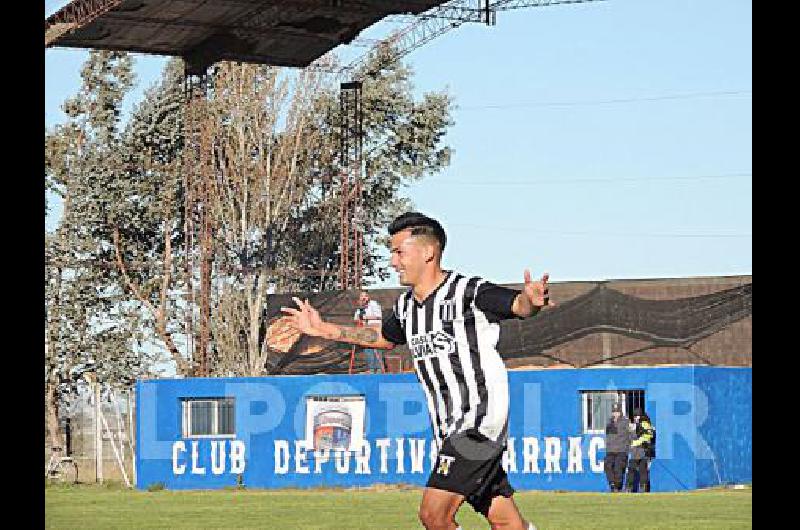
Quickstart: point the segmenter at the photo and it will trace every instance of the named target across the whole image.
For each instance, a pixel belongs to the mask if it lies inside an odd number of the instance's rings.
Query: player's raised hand
[[[549,273],[544,273],[540,280],[533,282],[530,271],[527,268],[524,272],[524,292],[533,306],[541,308],[550,304],[549,297],[549,288],[548,283],[549,277]]]
[[[281,310],[287,317],[288,322],[291,327],[307,335],[318,336],[322,336],[322,326],[323,322],[318,311],[307,300],[303,301],[296,297],[292,297],[299,309],[288,307],[282,307]]]

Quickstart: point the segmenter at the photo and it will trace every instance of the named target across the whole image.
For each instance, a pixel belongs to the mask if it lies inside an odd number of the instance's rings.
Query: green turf
[[[64,487],[52,486],[45,489],[46,528],[264,528],[289,529],[418,529],[417,508],[421,495],[420,489],[354,490],[287,490],[277,491],[255,490],[167,491],[140,492],[111,487],[85,486]],[[541,529],[624,528],[682,528],[717,529],[752,528],[752,488],[741,490],[712,490],[680,493],[620,494],[541,492],[517,492],[515,498],[523,513]],[[465,504],[459,513],[458,520],[465,530],[489,528],[484,519]]]

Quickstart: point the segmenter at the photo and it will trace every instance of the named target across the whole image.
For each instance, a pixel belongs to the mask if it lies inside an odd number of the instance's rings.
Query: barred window
[[[601,434],[605,432],[605,427],[611,415],[611,408],[614,403],[620,403],[622,407],[622,414],[630,418],[633,410],[637,408],[644,410],[645,399],[644,390],[634,389],[635,390],[599,391],[581,391],[582,413],[582,429],[584,434]]]
[[[184,437],[229,437],[235,435],[235,417],[234,398],[188,398],[182,400],[182,432]]]

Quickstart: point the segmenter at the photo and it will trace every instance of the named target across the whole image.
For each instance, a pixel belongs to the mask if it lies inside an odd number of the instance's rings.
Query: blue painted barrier
[[[436,457],[424,394],[414,374],[377,374],[150,380],[137,383],[137,488],[160,482],[170,489],[209,489],[240,484],[254,488],[353,486],[396,483],[424,485]],[[604,491],[608,489],[603,470],[605,442],[603,433],[585,432],[581,391],[644,390],[646,408],[657,429],[657,457],[651,467],[651,491],[677,491],[752,480],[752,368],[682,366],[670,367],[558,369],[509,372],[510,400],[509,442],[504,460],[511,484],[517,489]],[[308,396],[363,395],[365,402],[363,442],[355,451],[315,451],[306,444]],[[229,436],[187,436],[182,401],[200,398],[233,398],[233,431]]]

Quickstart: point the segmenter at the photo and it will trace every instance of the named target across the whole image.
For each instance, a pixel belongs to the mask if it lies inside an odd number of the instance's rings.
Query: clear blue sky
[[[521,282],[524,268],[550,272],[552,281],[746,274],[752,273],[752,4],[745,0],[609,0],[602,2],[521,9],[498,14],[497,26],[465,25],[413,52],[406,59],[416,72],[415,84],[419,92],[448,88],[459,106],[448,141],[455,151],[450,168],[406,190],[418,210],[441,220],[449,235],[444,266],[499,282]],[[79,87],[79,70],[87,54],[82,51],[49,48],[46,53],[46,126],[63,120],[60,103]],[[165,59],[136,55],[137,88],[127,104],[128,108],[159,75]],[[59,0],[44,2],[48,14],[67,2]],[[385,25],[364,34],[376,38],[386,31]],[[45,224],[50,229],[57,222],[58,208]],[[394,274],[383,286],[396,286]]]

